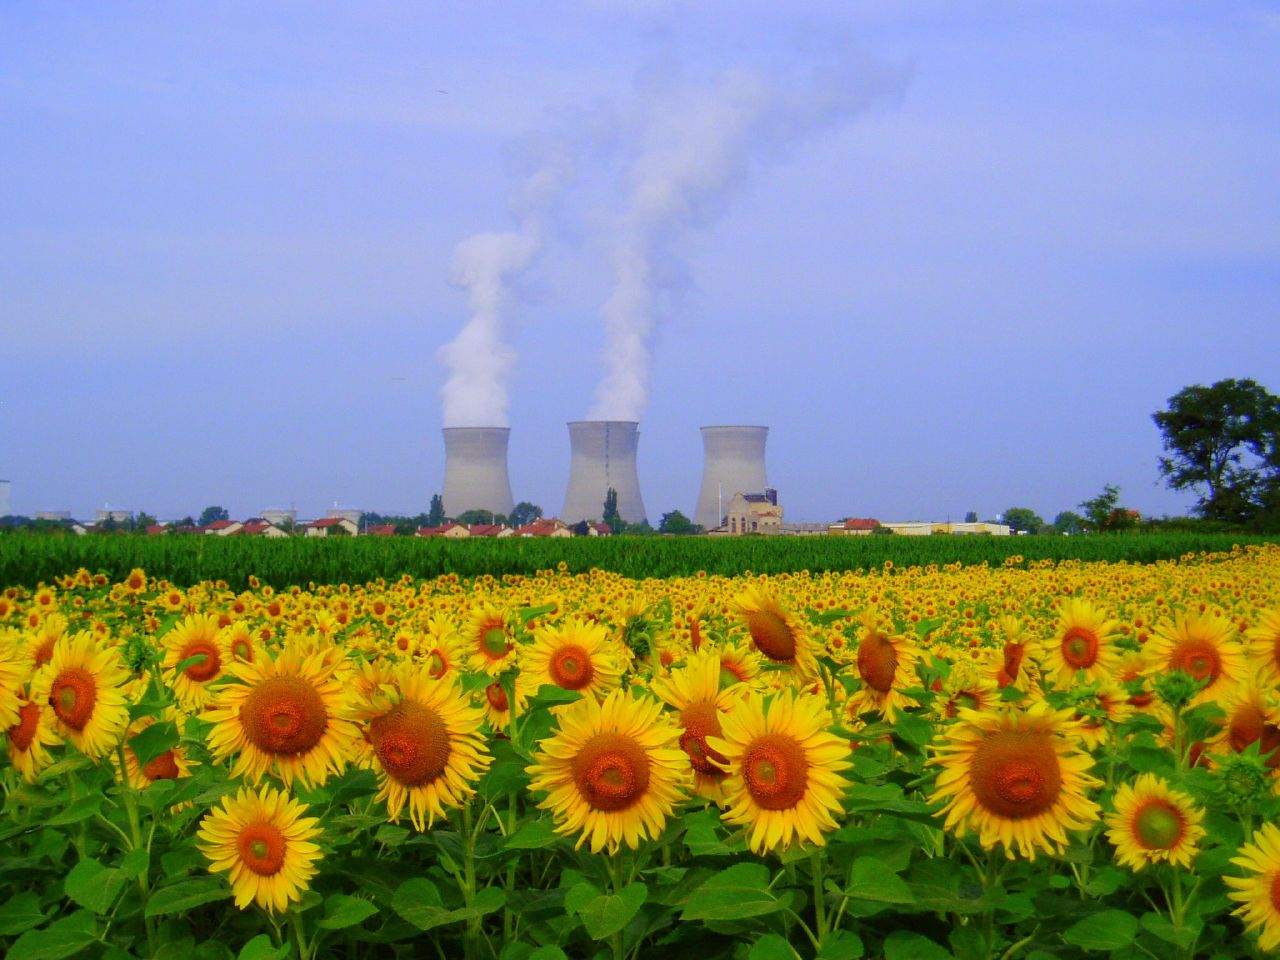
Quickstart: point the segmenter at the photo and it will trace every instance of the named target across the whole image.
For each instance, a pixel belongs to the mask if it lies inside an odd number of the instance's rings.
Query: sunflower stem
[[[824,887],[825,871],[825,863],[822,848],[816,847],[811,852],[810,856],[815,912],[816,933],[820,941],[824,939],[828,930]]]
[[[303,920],[300,913],[296,910],[289,910],[289,926],[295,941],[299,960],[311,960],[303,928]]]
[[[130,850],[135,850],[144,846],[134,785],[129,780],[126,758],[126,747],[124,737],[117,745],[119,776],[118,784],[124,802],[130,830]],[[156,931],[154,918],[146,917],[146,909],[149,898],[149,867],[139,874],[138,882],[141,899],[141,905],[149,950],[154,955],[156,948]]]
[[[622,880],[622,853],[620,849],[608,856],[611,884],[611,891],[614,896],[619,896],[621,889],[626,885]],[[622,929],[610,934],[609,941],[613,960],[624,960],[625,956]]]
[[[475,864],[474,852],[475,838],[473,830],[470,800],[462,806],[462,816],[463,868],[464,872],[463,885],[464,905],[468,908],[473,907],[476,891]],[[464,948],[467,960],[474,960],[478,955],[478,944],[480,932],[480,917],[468,917]]]

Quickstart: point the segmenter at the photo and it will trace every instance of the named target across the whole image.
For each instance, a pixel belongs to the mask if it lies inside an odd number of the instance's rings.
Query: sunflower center
[[[147,763],[142,769],[142,775],[150,781],[178,779],[180,773],[172,750],[167,750]]]
[[[584,744],[571,764],[572,773],[579,792],[593,809],[608,812],[613,812],[627,809],[643,797],[650,782],[650,761],[644,749],[634,738],[617,733],[603,732],[595,735]]]
[[[873,689],[881,693],[887,693],[892,690],[898,662],[897,653],[894,645],[873,629],[860,643],[857,658],[858,670],[864,682]]]
[[[1023,731],[1000,731],[988,735],[976,747],[970,766],[970,780],[975,796],[985,809],[1001,817],[1017,820],[1036,816],[1051,809],[1061,790],[1062,775],[1056,750],[1048,734]]]
[[[724,776],[724,771],[714,764],[712,760],[725,763],[727,759],[706,744],[707,736],[720,736],[722,732],[715,703],[707,701],[698,701],[688,705],[680,714],[684,730],[679,739],[679,744],[689,757],[694,770],[706,776]]]
[[[797,645],[795,635],[791,628],[781,616],[770,610],[751,611],[747,616],[748,628],[755,645],[765,656],[774,661],[788,663],[794,661]]]
[[[484,654],[491,659],[496,660],[504,658],[511,649],[503,626],[499,624],[486,627],[481,634],[481,647]]]
[[[723,690],[732,686],[737,683],[743,682],[745,678],[734,665],[726,664],[722,664],[719,677],[719,689]]]
[[[370,722],[370,740],[384,769],[396,781],[410,787],[427,785],[437,779],[446,768],[451,752],[450,735],[442,719],[434,709],[417,701],[404,701]]]
[[[1230,720],[1228,739],[1233,750],[1240,753],[1253,743],[1258,742],[1260,755],[1265,758],[1268,767],[1273,768],[1280,765],[1280,753],[1276,752],[1280,744],[1280,726],[1268,722],[1262,711],[1255,705],[1250,703],[1235,711]]]
[[[1144,848],[1151,850],[1169,850],[1174,848],[1182,837],[1184,830],[1184,821],[1180,812],[1173,806],[1162,800],[1156,799],[1145,804],[1134,814],[1133,821],[1134,836]]]
[[[748,746],[743,756],[742,767],[744,782],[747,790],[757,805],[767,810],[784,810],[794,808],[804,797],[807,789],[809,762],[801,745],[790,736],[774,733],[761,735]]]
[[[179,661],[198,656],[203,656],[204,660],[194,663],[183,671],[186,677],[195,682],[202,683],[214,678],[220,670],[221,662],[216,646],[206,641],[198,641],[187,645],[182,650],[179,657]]]
[[[24,752],[28,750],[37,732],[39,716],[39,704],[30,701],[23,704],[18,710],[18,722],[7,730],[7,735],[11,744],[18,752]]]
[[[261,876],[271,876],[279,872],[283,867],[287,843],[279,828],[270,823],[261,822],[245,825],[238,838],[238,851],[242,861],[249,870]]]
[[[250,742],[263,751],[274,754],[299,754],[307,752],[318,744],[327,729],[328,717],[323,700],[313,684],[300,677],[274,677],[260,682],[248,695],[240,709],[240,719],[246,735]]]
[[[96,684],[92,675],[84,668],[72,668],[61,671],[52,684],[49,701],[57,716],[68,726],[78,731],[82,730],[91,719],[96,701]]]
[[[446,671],[447,665],[444,659],[438,651],[433,651],[427,659],[428,673],[433,679],[439,679]]]
[[[248,661],[252,661],[252,650],[250,642],[244,638],[236,638],[231,645],[231,649],[234,657],[239,660]]]
[[[1170,668],[1187,674],[1197,681],[1208,679],[1212,683],[1216,681],[1221,669],[1220,657],[1215,647],[1203,640],[1191,639],[1182,642],[1173,651],[1169,660]]]
[[[550,658],[547,671],[554,683],[564,689],[574,691],[587,687],[592,681],[594,670],[590,656],[584,648],[576,644],[566,644],[555,651]]]
[[[1094,665],[1097,659],[1099,643],[1098,638],[1094,632],[1084,627],[1074,626],[1066,631],[1061,642],[1061,651],[1064,659],[1069,666],[1075,669],[1086,669]]]
[[[485,696],[491,708],[500,713],[509,710],[508,698],[504,689],[500,682],[496,681],[485,687]]]
[[[37,649],[34,658],[34,666],[37,670],[51,660],[56,640],[51,636],[42,642]]]
[[[1276,872],[1269,886],[1269,899],[1273,910],[1280,913],[1280,872]]]

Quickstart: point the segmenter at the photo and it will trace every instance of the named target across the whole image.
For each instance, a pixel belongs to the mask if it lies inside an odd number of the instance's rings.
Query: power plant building
[[[749,425],[724,425],[701,427],[704,449],[704,468],[701,486],[693,521],[707,530],[719,529],[725,521],[730,500],[737,494],[762,494],[768,487],[765,470],[765,448],[769,427]]]
[[[442,501],[446,516],[456,517],[468,511],[480,510],[495,514],[508,515],[513,511],[514,504],[508,472],[507,455],[510,429],[505,427],[458,427],[443,429],[446,455],[446,465]]]
[[[570,475],[561,519],[568,523],[603,519],[603,506],[609,489],[616,490],[618,514],[626,523],[641,523],[647,519],[640,490],[636,461],[638,438],[638,423],[634,421],[575,421],[568,423],[571,449]]]

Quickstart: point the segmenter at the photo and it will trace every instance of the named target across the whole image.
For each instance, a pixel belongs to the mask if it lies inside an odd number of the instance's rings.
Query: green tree
[[[147,527],[156,525],[157,521],[155,517],[145,512],[140,512],[134,517],[133,524],[134,530],[145,531]]]
[[[207,526],[215,522],[229,520],[229,514],[227,510],[220,506],[208,506],[202,511],[199,521],[199,526]]]
[[[679,510],[674,510],[668,513],[663,514],[658,527],[658,532],[663,533],[682,535],[698,533],[702,531],[701,526],[695,524]]]
[[[478,509],[465,511],[454,518],[457,523],[467,525],[483,524],[487,525],[495,522],[495,514],[490,511]]]
[[[1153,414],[1152,418],[1161,431],[1166,455],[1159,459],[1159,469],[1170,489],[1193,489],[1200,493],[1196,511],[1204,518],[1246,523],[1266,507],[1269,498],[1280,484],[1280,443],[1280,399],[1251,379],[1225,379],[1206,387],[1198,384],[1184,388],[1168,400],[1167,409]]]
[[[429,511],[426,518],[426,525],[434,527],[439,526],[444,523],[445,516],[441,494],[437,494],[432,495]]]
[[[615,535],[622,532],[625,526],[618,510],[617,502],[618,498],[616,489],[609,487],[603,504],[602,522],[609,526]]]
[[[1059,534],[1072,535],[1077,535],[1085,531],[1085,522],[1083,517],[1072,511],[1062,511],[1055,516],[1053,523],[1054,530]]]
[[[1044,525],[1043,519],[1031,509],[1023,507],[1014,507],[1006,510],[1003,515],[1004,523],[1016,532],[1033,534],[1039,532]]]
[[[510,525],[517,528],[526,525],[543,516],[542,508],[530,502],[524,501],[516,504],[509,517]]]
[[[1102,494],[1078,504],[1084,510],[1086,529],[1095,532],[1112,532],[1134,527],[1138,521],[1135,513],[1119,505],[1120,488],[1112,484],[1105,484]]]

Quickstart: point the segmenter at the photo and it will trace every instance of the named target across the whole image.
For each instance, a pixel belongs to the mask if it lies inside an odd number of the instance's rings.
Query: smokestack
[[[507,465],[507,452],[510,429],[505,427],[448,427],[443,429],[446,454],[446,463],[442,503],[447,516],[455,517],[469,510],[483,510],[498,514],[509,515],[514,507]]]
[[[604,501],[609,487],[617,492],[619,515],[627,523],[638,523],[647,519],[639,487],[636,459],[638,436],[638,423],[634,421],[593,420],[568,422],[571,447],[570,477],[561,519],[568,523],[601,519]]]
[[[735,425],[731,426],[705,426],[701,428],[704,447],[704,471],[694,521],[708,530],[719,527],[723,519],[721,509],[735,493],[764,493],[767,488],[765,469],[765,449],[768,427]]]

